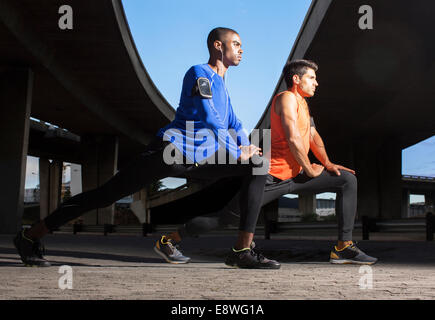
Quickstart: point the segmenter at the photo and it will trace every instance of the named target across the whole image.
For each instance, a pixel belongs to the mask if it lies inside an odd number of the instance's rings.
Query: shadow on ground
[[[165,262],[152,251],[157,237],[109,236],[83,235],[77,236],[60,234],[47,236],[45,243],[47,250],[46,254],[54,265],[99,266],[99,259],[103,267],[109,267],[110,262],[137,263],[143,268],[146,263],[153,267],[157,264],[161,265]],[[379,264],[418,265],[425,266],[430,265],[435,267],[435,242],[419,241],[361,241],[356,244],[365,252],[379,259]],[[282,263],[328,263],[330,251],[336,242],[327,240],[300,240],[278,239],[268,240],[256,239],[256,248],[268,258],[277,260]],[[223,263],[234,242],[234,237],[228,236],[211,236],[207,237],[185,239],[181,247],[185,255],[192,258],[192,263]],[[0,236],[0,266],[7,266],[22,265],[17,253],[9,238],[5,236]],[[84,260],[72,262],[68,261],[68,257]]]
[[[63,250],[51,250],[46,253],[46,256],[54,257],[56,259],[51,259],[52,265],[60,265],[67,264],[73,266],[100,266],[93,264],[72,262],[68,261],[61,261],[55,257],[61,257],[63,258],[68,257],[80,259],[102,260],[111,261],[115,261],[133,263],[162,263],[163,259],[155,258],[142,257],[126,255],[121,255],[106,253],[84,252],[73,251]],[[0,266],[10,265],[22,265],[21,261],[18,255],[16,250],[11,248],[6,248],[0,247],[0,260],[13,260],[8,256],[4,256],[4,254],[10,255],[14,253],[17,257],[13,259],[15,262],[0,261]],[[104,267],[108,267],[106,264]]]

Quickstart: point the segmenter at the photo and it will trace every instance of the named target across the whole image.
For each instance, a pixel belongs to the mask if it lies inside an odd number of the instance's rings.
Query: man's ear
[[[214,47],[217,51],[221,52],[222,50],[222,42],[218,40],[215,40],[214,43]]]
[[[298,84],[300,83],[300,79],[298,75],[294,74],[296,75],[293,75],[292,79],[294,84]]]

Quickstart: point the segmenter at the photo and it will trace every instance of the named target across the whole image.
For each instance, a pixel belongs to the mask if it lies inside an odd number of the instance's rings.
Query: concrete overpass
[[[0,1],[0,40],[2,49],[0,55],[0,169],[3,175],[0,191],[1,196],[0,233],[15,231],[21,223],[25,175],[26,155],[40,156],[41,194],[47,195],[41,201],[41,212],[42,216],[57,206],[61,161],[72,161],[82,164],[84,190],[98,186],[114,174],[118,166],[148,143],[157,130],[173,119],[175,112],[152,82],[141,61],[133,41],[120,0],[106,1],[78,1],[70,2],[73,12],[73,29],[64,31],[59,26],[59,9],[66,1],[50,0],[42,2],[27,0]],[[43,120],[66,130],[51,130],[43,123],[32,121],[31,117]],[[98,211],[87,215],[89,221],[98,221]],[[105,218],[108,208],[99,211],[101,223]],[[48,159],[58,160],[50,164]]]
[[[20,225],[24,184],[25,158],[27,154],[41,157],[41,186],[46,195],[41,203],[41,218],[57,205],[60,161],[49,164],[48,159],[77,162],[83,165],[84,190],[98,186],[114,174],[115,170],[143,146],[157,130],[173,118],[175,112],[153,84],[140,59],[129,31],[120,0],[97,2],[73,2],[74,26],[72,30],[61,30],[58,26],[60,1],[48,0],[42,4],[28,0],[0,1],[0,40],[4,49],[0,54],[1,107],[0,150],[9,150],[0,156],[0,170],[6,173],[0,189],[4,204],[0,217],[0,232],[13,232]],[[432,25],[430,17],[435,5],[423,0],[414,1],[411,8],[408,1],[349,1],[313,0],[288,59],[305,58],[315,60],[320,66],[318,73],[320,86],[309,104],[332,160],[356,169],[359,180],[359,215],[383,218],[401,217],[404,196],[401,171],[401,150],[435,134],[435,115],[431,109],[433,102],[434,43],[427,41]],[[237,180],[223,180],[216,182],[198,183],[149,199],[141,193],[135,198],[149,205],[154,222],[186,219],[191,215],[205,213],[203,207],[211,211],[220,208],[237,188]],[[369,5],[373,8],[374,29],[362,31],[357,24],[361,16],[358,11],[361,5]],[[113,207],[85,215],[85,223],[111,223]],[[256,127],[269,128],[270,102]],[[52,130],[43,123],[30,121],[31,116],[69,130]],[[282,77],[272,95],[285,88]],[[308,197],[302,201],[309,206],[313,199]],[[221,202],[216,201],[216,193],[220,193]]]
[[[326,143],[327,150],[332,160],[355,169],[358,177],[358,215],[382,218],[400,218],[402,214],[403,191],[402,184],[401,150],[435,134],[435,113],[433,109],[435,99],[432,93],[435,86],[434,71],[435,46],[428,31],[434,28],[432,15],[435,10],[435,3],[418,0],[411,3],[407,1],[323,1],[313,1],[288,60],[303,58],[316,61],[319,66],[318,74],[319,86],[309,104],[318,129]],[[360,29],[359,24],[360,15],[359,8],[364,5],[370,5],[373,11],[373,29]],[[269,128],[270,102],[258,124],[260,128]],[[281,77],[274,93],[285,89],[285,83]]]

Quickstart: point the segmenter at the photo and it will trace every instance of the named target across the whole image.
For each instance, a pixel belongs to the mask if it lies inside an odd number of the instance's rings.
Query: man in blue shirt
[[[217,68],[213,69],[208,63],[191,67],[187,72],[184,78],[180,102],[174,121],[165,127],[159,130],[158,135],[165,140],[173,143],[183,154],[190,163],[199,163],[203,162],[217,151],[220,147],[230,155],[234,161],[240,157],[241,153],[240,145],[249,147],[250,143],[239,119],[235,116],[227,90],[225,86],[224,79],[218,72]],[[212,98],[205,98],[192,93],[192,88],[197,87],[197,79],[203,79],[204,83],[210,86],[212,94]],[[233,129],[239,139],[239,144],[229,133],[228,129]],[[204,133],[200,139],[198,137],[198,133]]]
[[[239,35],[234,30],[226,28],[216,28],[211,31],[207,40],[210,56],[208,63],[194,66],[187,72],[184,78],[180,102],[174,121],[159,131],[155,140],[136,158],[101,187],[77,195],[62,203],[54,212],[31,228],[17,234],[14,243],[24,264],[31,266],[50,266],[49,262],[43,258],[40,246],[40,239],[49,232],[93,209],[108,206],[117,200],[134,193],[146,186],[165,177],[199,177],[210,179],[241,176],[243,181],[240,191],[240,202],[241,214],[238,238],[228,257],[234,266],[245,268],[278,269],[280,264],[263,256],[256,251],[250,249],[262,201],[262,197],[268,169],[268,161],[261,157],[261,149],[251,144],[240,122],[234,114],[224,80],[225,73],[230,66],[236,66],[240,63],[243,52]],[[174,247],[173,240],[163,237],[156,244],[155,251],[169,261],[175,263],[185,263],[190,260]],[[258,168],[266,168],[259,174]]]

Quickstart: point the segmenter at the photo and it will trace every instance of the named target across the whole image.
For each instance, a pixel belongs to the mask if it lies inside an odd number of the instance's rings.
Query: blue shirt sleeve
[[[207,128],[211,130],[215,136],[220,147],[225,148],[234,159],[238,159],[241,153],[241,152],[233,138],[229,135],[228,130],[218,113],[212,99],[203,98],[198,95],[193,97],[193,103],[198,114],[199,118]],[[195,82],[198,77],[206,77],[210,80],[208,75],[200,68],[194,68],[194,77],[193,79]],[[192,85],[193,87],[194,83],[193,81]],[[230,112],[233,110],[230,108]]]
[[[197,110],[200,119],[206,127],[212,131],[214,135],[218,142],[219,146],[227,150],[234,159],[238,159],[241,153],[241,152],[237,145],[233,139],[228,133],[228,128],[225,127],[217,112],[211,102],[211,99],[204,99],[198,96],[193,98],[194,105]]]

